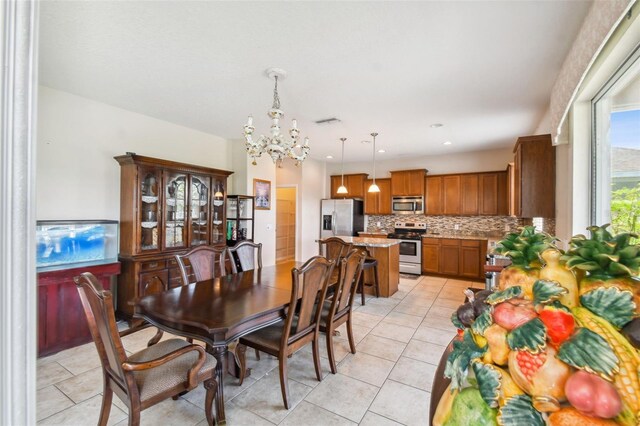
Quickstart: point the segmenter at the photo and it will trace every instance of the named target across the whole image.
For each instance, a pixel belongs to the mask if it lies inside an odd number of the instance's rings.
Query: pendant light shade
[[[340,194],[348,194],[348,190],[347,189],[344,185],[344,144],[346,140],[346,138],[342,137],[344,138],[340,138],[340,140],[342,144],[341,167],[341,184],[335,193]]]
[[[379,134],[375,132],[370,134],[373,138],[373,181],[369,188],[368,187],[368,192],[373,193],[377,193],[381,191],[376,183],[375,163],[376,143],[376,136]]]

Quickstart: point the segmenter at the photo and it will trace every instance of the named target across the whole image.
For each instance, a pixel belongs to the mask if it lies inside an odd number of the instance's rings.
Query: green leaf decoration
[[[453,340],[453,349],[447,360],[444,375],[451,380],[451,389],[461,389],[465,379],[468,374],[468,369],[472,360],[482,357],[486,351],[488,347],[480,348],[475,342],[469,329],[465,329],[462,340]]]
[[[489,308],[483,312],[476,318],[471,327],[474,333],[484,336],[484,333],[487,328],[493,324],[492,313],[493,308]]]
[[[471,364],[477,381],[478,388],[483,399],[490,408],[498,408],[498,399],[500,394],[501,380],[502,378],[500,372],[492,365],[483,363],[478,361]]]
[[[498,304],[510,299],[518,297],[522,295],[522,288],[519,286],[513,286],[501,291],[494,292],[485,299],[485,303],[490,305],[494,305]]]
[[[556,356],[564,362],[578,369],[597,374],[610,381],[614,373],[618,371],[619,360],[607,341],[599,335],[586,328],[581,327],[577,329],[573,336],[571,337],[561,345]]]
[[[533,406],[531,398],[525,394],[521,394],[508,399],[504,405],[500,408],[497,419],[499,426],[520,426],[524,425],[531,426],[544,426],[545,422],[540,412],[537,411]]]
[[[535,318],[510,331],[507,335],[507,343],[512,350],[525,350],[533,354],[537,354],[546,347],[546,342],[547,332],[546,327],[542,321],[538,318]]]
[[[621,328],[633,319],[635,313],[636,305],[633,298],[633,294],[629,291],[623,291],[614,287],[607,288],[601,287],[580,296],[580,300],[581,304],[595,314],[607,320],[614,326],[619,329]]]
[[[462,324],[457,315],[457,311],[454,311],[451,316],[450,318],[452,323],[456,328],[461,329],[465,329],[465,326]]]
[[[558,299],[564,294],[568,293],[568,290],[555,281],[543,280],[537,280],[534,284],[532,289],[533,293],[534,300],[534,304],[539,304],[543,303],[545,304]]]

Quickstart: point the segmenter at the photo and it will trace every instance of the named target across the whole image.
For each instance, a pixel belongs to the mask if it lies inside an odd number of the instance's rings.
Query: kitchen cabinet
[[[461,210],[461,199],[460,195],[461,187],[461,180],[460,175],[449,175],[442,178],[443,190],[443,214],[448,215],[459,215]]]
[[[117,312],[120,317],[132,319],[134,309],[129,303],[139,297],[171,288],[182,284],[175,257],[198,245],[217,245],[222,246],[226,245],[225,224],[225,211],[227,178],[232,172],[136,155],[130,153],[115,157],[121,167],[120,190],[120,246],[119,257],[123,272],[118,276],[117,295]]]
[[[486,173],[479,174],[479,203],[478,214],[483,215],[509,215],[508,202],[508,180],[507,171],[502,172]]]
[[[478,197],[479,193],[478,188],[478,174],[465,174],[461,176],[460,182],[461,208],[460,214],[465,215],[478,215]]]
[[[366,193],[367,186],[365,189],[365,179],[369,176],[365,173],[360,173],[356,174],[344,174],[344,184],[348,192],[347,194],[337,194],[337,190],[340,186],[342,182],[342,175],[333,175],[330,177],[331,181],[331,198],[335,199],[354,198],[363,199]]]
[[[513,194],[514,212],[515,216],[527,218],[537,217],[550,218],[555,217],[555,150],[552,145],[551,134],[522,137],[518,138],[514,151],[514,189]]]
[[[426,169],[417,169],[415,170],[394,171],[390,172],[391,176],[391,196],[424,196],[425,188],[424,189],[425,181]]]
[[[444,213],[443,196],[443,180],[442,176],[427,176],[425,180],[425,189],[426,193],[425,198],[425,214],[430,215],[441,215]]]
[[[373,182],[370,178],[364,181],[364,186],[365,190],[364,195],[364,215],[372,215],[376,214],[381,215],[388,215],[392,213],[391,206],[391,179],[387,178],[383,179],[376,179],[376,183],[381,191],[377,193],[371,193],[366,191]]]
[[[484,280],[483,267],[485,260],[487,245],[487,240],[473,240],[449,238],[423,238],[422,243],[422,273],[477,280]]]

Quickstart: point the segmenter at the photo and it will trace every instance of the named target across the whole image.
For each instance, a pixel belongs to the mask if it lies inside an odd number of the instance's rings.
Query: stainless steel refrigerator
[[[364,231],[364,220],[363,201],[352,199],[325,199],[321,201],[321,223],[320,238],[326,238],[336,236],[357,236],[359,232]]]

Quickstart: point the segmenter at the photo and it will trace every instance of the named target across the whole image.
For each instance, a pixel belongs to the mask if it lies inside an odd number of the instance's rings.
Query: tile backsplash
[[[393,230],[395,221],[426,223],[428,232],[442,232],[454,231],[464,234],[504,234],[508,232],[516,232],[519,227],[531,224],[531,219],[522,219],[509,216],[436,216],[414,215],[370,215],[367,222],[366,231],[371,232],[383,231],[388,232]],[[543,230],[552,235],[555,233],[555,220],[551,219],[543,219],[542,224]]]

